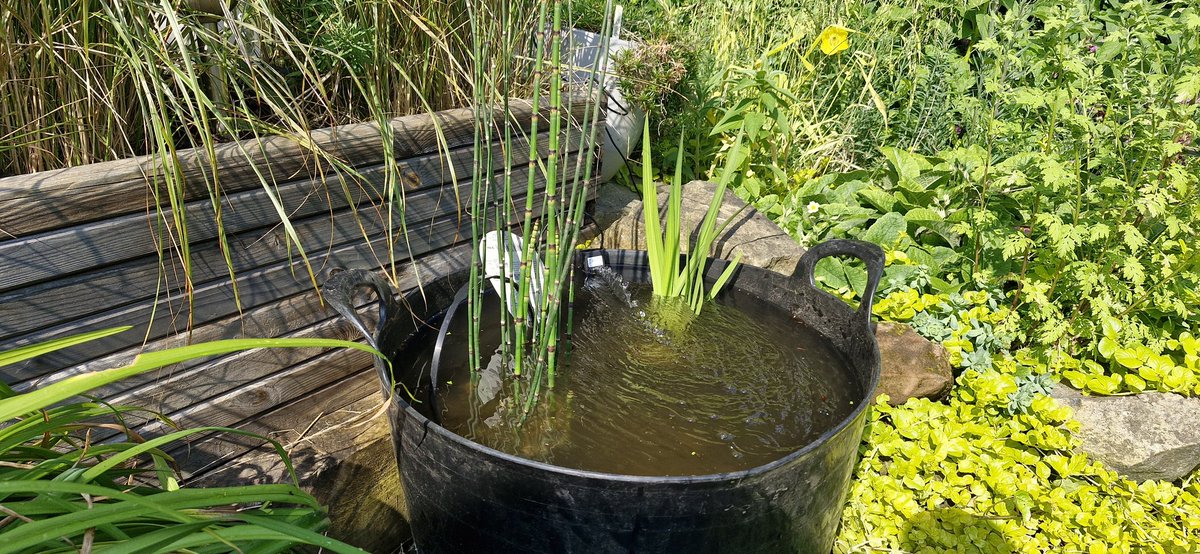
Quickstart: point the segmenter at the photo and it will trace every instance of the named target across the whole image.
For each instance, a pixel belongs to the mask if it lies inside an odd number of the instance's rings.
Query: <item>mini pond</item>
[[[498,325],[485,328],[479,337],[485,352],[495,352],[478,376],[470,375],[465,342],[469,324],[464,309],[451,319],[438,373],[437,402],[417,402],[417,409],[447,429],[477,443],[515,455],[568,468],[631,475],[699,475],[747,469],[775,461],[805,446],[850,414],[861,394],[839,353],[813,329],[782,309],[736,290],[722,295],[697,317],[674,301],[653,299],[648,285],[631,285],[605,265],[576,282],[573,335],[568,356],[555,385],[524,419],[510,392],[517,384],[497,349],[502,337]],[[430,373],[438,331],[430,327],[410,337],[413,356],[392,361],[402,374],[418,378],[406,384],[418,400],[428,398]],[[489,294],[481,312],[487,317],[500,309],[498,296]]]
[[[453,346],[465,329],[452,318],[439,363],[436,395],[430,382],[432,342],[468,277],[467,268],[424,282],[421,289],[399,296],[377,274],[353,269],[335,275],[324,287],[326,299],[393,363],[375,362],[390,409],[392,438],[414,542],[421,552],[828,552],[832,546],[862,433],[867,406],[879,381],[879,356],[870,319],[871,299],[883,269],[883,254],[876,246],[856,241],[829,241],[812,247],[801,259],[795,277],[746,266],[738,267],[722,293],[724,299],[693,321],[653,304],[638,284],[649,281],[643,252],[609,250],[580,253],[577,268],[607,266],[615,275],[593,275],[584,299],[577,296],[570,361],[561,365],[555,387],[523,424],[506,400],[513,385],[496,358],[475,378],[467,373],[464,349]],[[816,262],[830,255],[850,255],[865,261],[869,272],[864,301],[857,310],[815,286],[812,276]],[[379,324],[372,333],[354,308],[353,291],[370,286],[379,294]],[[717,279],[725,263],[708,259],[706,278]]]

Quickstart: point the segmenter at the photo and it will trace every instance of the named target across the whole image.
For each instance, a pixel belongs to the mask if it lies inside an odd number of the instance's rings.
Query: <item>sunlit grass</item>
[[[158,241],[163,262],[174,257],[182,271],[181,288],[190,294],[193,289],[186,203],[208,200],[234,288],[233,266],[222,222],[222,164],[214,154],[218,145],[237,139],[285,138],[313,156],[309,169],[319,181],[337,174],[352,182],[359,177],[354,160],[343,160],[311,139],[312,129],[352,122],[377,122],[385,172],[384,192],[372,201],[387,220],[388,251],[380,260],[394,275],[398,265],[396,242],[405,240],[404,195],[388,120],[397,116],[467,105],[476,86],[472,66],[489,67],[501,61],[512,65],[512,91],[529,94],[528,74],[512,55],[527,50],[532,39],[527,32],[513,37],[509,49],[492,51],[493,59],[475,61],[472,40],[493,41],[497,36],[472,37],[465,1],[441,0],[411,3],[374,0],[303,1],[245,0],[234,3],[181,3],[162,0],[53,0],[46,2],[3,2],[0,10],[0,177],[145,155],[152,159],[147,180],[153,210],[168,233]],[[315,273],[274,187],[278,184],[269,161],[258,161],[251,143],[242,143],[239,151],[272,202],[290,248],[304,264],[307,277],[316,286]],[[179,154],[197,148],[210,160],[200,177],[208,198],[189,193]],[[527,31],[536,1],[510,2],[512,26]],[[216,13],[187,8],[195,4],[217,8]],[[446,143],[438,127],[438,146]],[[498,32],[495,26],[474,31]]]
[[[145,439],[125,426],[124,417],[137,413],[160,417],[139,407],[113,405],[84,398],[91,389],[186,360],[263,347],[346,347],[379,353],[359,343],[326,339],[223,340],[142,354],[127,366],[82,374],[20,394],[0,383],[0,527],[4,535],[3,551],[24,553],[83,552],[112,547],[127,552],[226,552],[231,551],[280,552],[302,544],[315,545],[335,552],[358,553],[362,551],[319,534],[329,522],[323,509],[313,497],[292,484],[195,489],[182,488],[176,463],[162,450],[170,443],[200,434],[215,432],[251,435],[241,430],[212,427],[177,430],[160,437]],[[0,353],[0,368],[67,347],[127,331],[128,327],[102,330]],[[259,436],[272,445],[283,460],[293,484],[297,478],[281,444]],[[93,441],[93,436],[114,430],[122,434],[117,440]]]

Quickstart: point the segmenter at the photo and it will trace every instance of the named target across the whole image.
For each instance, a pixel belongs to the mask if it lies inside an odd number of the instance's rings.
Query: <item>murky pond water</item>
[[[653,300],[648,286],[629,287],[610,275],[591,277],[576,293],[574,334],[568,366],[560,368],[554,388],[522,423],[518,422],[519,410],[510,392],[514,384],[495,354],[478,377],[469,375],[465,346],[467,317],[457,317],[452,323],[440,368],[438,414],[429,414],[429,401],[415,405],[451,431],[492,448],[564,467],[634,475],[698,475],[746,469],[774,461],[806,445],[847,416],[862,393],[840,357],[814,330],[794,321],[788,312],[746,295],[730,292],[694,319],[676,306]],[[397,369],[428,376],[436,332],[413,338],[424,347],[416,359],[397,362]],[[494,328],[480,336],[489,353],[499,346],[499,330]],[[500,302],[493,299],[482,313],[495,314]],[[427,391],[416,390],[416,398],[426,398]]]

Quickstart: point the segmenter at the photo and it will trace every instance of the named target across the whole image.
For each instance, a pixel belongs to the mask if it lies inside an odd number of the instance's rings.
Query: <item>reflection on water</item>
[[[514,379],[497,353],[477,376],[468,375],[465,343],[466,317],[453,321],[439,375],[439,416],[443,426],[478,443],[521,456],[570,468],[636,475],[697,475],[745,469],[773,461],[806,445],[848,415],[860,393],[839,356],[813,330],[795,322],[788,313],[746,295],[729,294],[694,319],[684,306],[652,299],[649,287],[627,287],[613,274],[593,276],[576,294],[574,334],[568,367],[560,368],[555,388],[520,425],[518,405],[512,397]],[[428,372],[435,334],[415,339],[424,347],[417,359],[408,362],[411,373]],[[489,352],[499,345],[499,330],[480,335]],[[482,313],[496,313],[500,303],[493,297]]]

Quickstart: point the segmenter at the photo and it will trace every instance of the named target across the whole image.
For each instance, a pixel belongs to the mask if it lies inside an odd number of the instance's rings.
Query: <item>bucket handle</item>
[[[875,244],[863,241],[847,239],[831,239],[818,244],[807,250],[801,258],[793,276],[800,278],[815,290],[833,298],[837,298],[816,286],[814,275],[816,263],[829,256],[848,255],[862,260],[866,265],[868,280],[861,300],[855,316],[860,319],[870,328],[873,300],[884,270],[885,256],[881,248]]]
[[[322,295],[336,311],[362,333],[368,344],[378,350],[377,338],[375,334],[368,330],[366,325],[359,316],[353,302],[354,291],[362,287],[369,287],[374,290],[378,298],[378,322],[376,328],[381,329],[392,313],[398,312],[402,307],[395,301],[394,288],[375,272],[361,269],[346,269],[333,274],[322,287]]]

